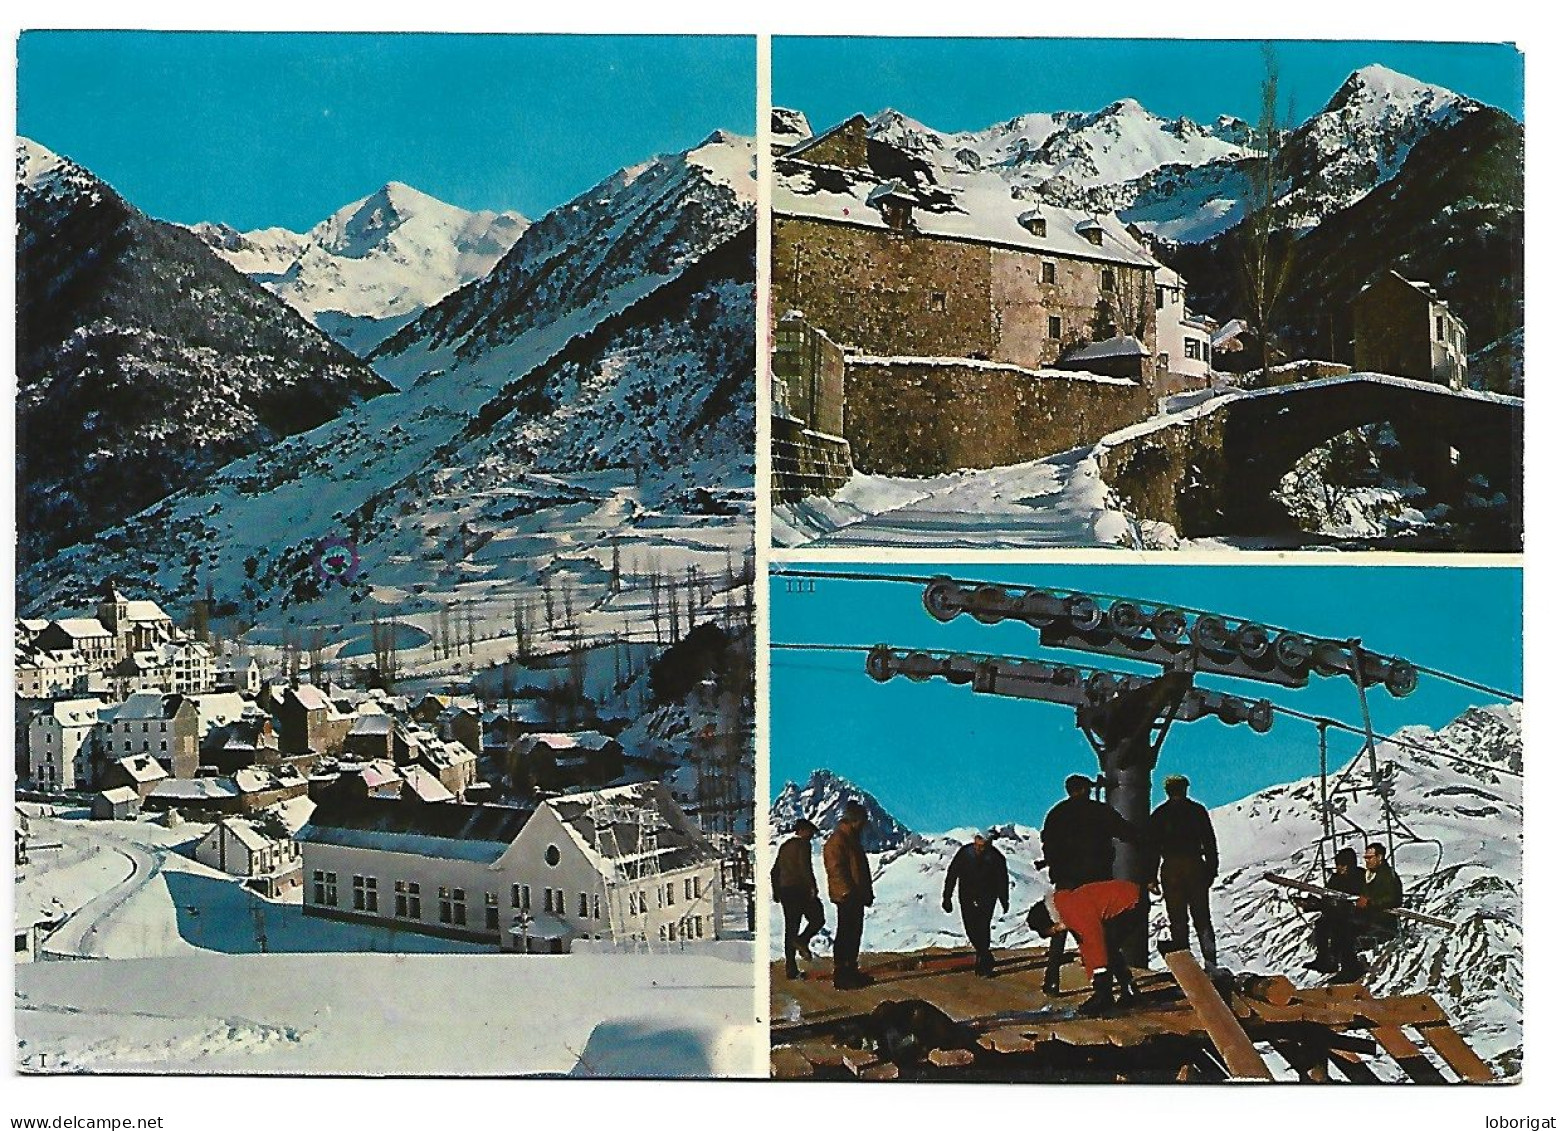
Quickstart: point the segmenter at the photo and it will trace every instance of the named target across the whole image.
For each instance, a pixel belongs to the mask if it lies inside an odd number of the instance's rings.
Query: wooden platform
[[[1281,976],[1211,982],[1185,951],[1168,956],[1173,974],[1138,971],[1139,1003],[1103,1017],[1079,1018],[1072,1015],[1088,994],[1080,964],[1073,962],[1062,970],[1062,995],[1048,998],[1042,993],[1046,951],[1035,949],[997,953],[997,977],[983,980],[974,973],[971,952],[935,950],[895,955],[865,955],[861,967],[877,981],[862,989],[836,990],[830,980],[830,961],[819,961],[805,980],[787,980],[780,962],[772,965],[773,1075],[782,1078],[1195,1081],[1228,1079],[1374,1082],[1387,1078],[1424,1082],[1489,1082],[1494,1074],[1457,1034],[1439,1005],[1425,994],[1374,999],[1359,985],[1300,988]]]

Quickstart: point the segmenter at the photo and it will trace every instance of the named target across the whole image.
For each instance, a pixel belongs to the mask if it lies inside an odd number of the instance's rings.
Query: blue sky
[[[772,41],[773,103],[805,111],[818,131],[859,112],[870,114],[891,106],[934,128],[949,132],[976,129],[1033,111],[1094,111],[1120,98],[1133,97],[1155,113],[1210,122],[1223,113],[1256,120],[1262,71],[1260,45],[1257,41],[1064,39],[869,39],[775,37]],[[1353,41],[1278,41],[1281,114],[1293,98],[1297,122],[1319,111],[1351,71],[1374,62],[1454,90],[1522,117],[1522,61],[1510,45]]]
[[[1038,822],[1069,772],[1096,773],[1096,764],[1067,707],[986,696],[939,681],[873,683],[865,673],[863,655],[773,650],[771,657],[771,792],[819,767],[833,769],[871,793],[909,826],[927,832],[1008,820]],[[1503,689],[1521,691],[1521,572],[1520,568],[1060,565],[1023,567],[937,566],[878,566],[870,572],[957,576],[1119,594],[1215,611],[1339,639],[1358,635],[1367,647]],[[924,613],[917,584],[819,580],[810,594],[790,594],[776,577],[770,590],[774,642],[898,645],[1041,657],[1036,632],[1017,622],[984,627],[966,617],[942,626]],[[1228,803],[1268,785],[1311,775],[1319,765],[1316,729],[1310,723],[1279,717],[1267,736],[1209,719],[1175,725],[1155,773],[1185,772],[1193,781],[1193,795],[1209,805]],[[1414,694],[1399,701],[1378,687],[1369,693],[1373,722],[1381,734],[1416,722],[1439,728],[1470,706],[1499,700],[1425,676]],[[1357,694],[1348,679],[1316,680],[1300,691],[1203,675],[1200,681],[1301,711],[1353,722],[1359,715]],[[1145,672],[1156,669],[1081,653],[1053,653],[1067,662]],[[1329,739],[1329,759],[1340,766],[1359,749],[1352,736],[1339,732]]]
[[[755,43],[748,37],[674,37],[114,32],[24,32],[18,47],[18,131],[90,168],[142,210],[177,222],[222,221],[243,229],[276,224],[302,230],[393,179],[465,208],[517,209],[535,218],[619,169],[660,153],[692,147],[717,127],[748,135],[755,133]]]

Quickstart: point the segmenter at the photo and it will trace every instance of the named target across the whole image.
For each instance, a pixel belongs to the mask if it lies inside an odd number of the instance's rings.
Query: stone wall
[[[782,387],[782,403],[773,406],[776,412],[800,422],[808,429],[840,437],[843,432],[844,351],[823,334],[789,312],[780,320],[775,332],[771,371]]]
[[[807,497],[830,495],[848,482],[853,470],[849,445],[845,439],[806,428],[797,420],[774,416],[771,420],[771,500],[773,506],[795,502]]]
[[[934,358],[913,361],[849,356],[846,368],[845,434],[857,469],[880,474],[930,476],[964,468],[986,468],[1037,459],[1089,443],[1107,433],[1147,417],[1152,408],[1149,388],[1139,382],[1083,374],[1043,373],[1009,365]]]
[[[1122,507],[1136,518],[1168,523],[1184,538],[1223,532],[1221,495],[1227,480],[1228,466],[1224,452],[1225,415],[1222,411],[1156,429],[1103,448],[1097,456],[1102,483],[1117,495]]]

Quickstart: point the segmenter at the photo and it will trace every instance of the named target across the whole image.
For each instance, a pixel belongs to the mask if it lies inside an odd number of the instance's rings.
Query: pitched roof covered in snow
[[[896,181],[870,168],[856,169],[809,161],[811,150],[855,120],[850,119],[776,157],[773,214],[879,229],[888,228],[877,205],[887,194],[913,203],[913,226],[918,233],[980,242],[1052,255],[1153,268],[1158,264],[1123,223],[1111,216],[1058,207],[1031,197],[1014,195],[1011,185],[994,171],[939,171],[938,177],[911,185],[906,177]],[[1096,230],[1103,233],[1102,245],[1089,238]]]
[[[1116,337],[1089,344],[1069,352],[1062,360],[1076,361],[1116,357],[1137,356],[1143,357],[1150,356],[1148,348],[1132,335],[1121,335]]]
[[[666,787],[661,782],[642,782],[629,785],[565,795],[544,802],[571,832],[593,866],[610,880],[616,878],[616,863],[636,858],[643,852],[642,835],[644,827],[649,830],[660,870],[672,870],[694,866],[716,860],[719,853],[686,816]]]
[[[417,805],[390,799],[333,797],[321,803],[295,838],[301,842],[363,848],[489,863],[497,860],[519,835],[532,813],[527,810],[497,805],[456,803]]]

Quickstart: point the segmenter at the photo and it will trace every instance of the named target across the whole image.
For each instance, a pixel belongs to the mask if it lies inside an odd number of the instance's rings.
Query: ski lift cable
[[[773,577],[905,583],[926,585],[937,575],[924,576],[904,574],[864,573],[838,570],[808,569],[789,566],[770,571]],[[1439,669],[1410,661],[1412,667],[1423,674],[1511,702],[1522,702],[1522,694],[1489,685]],[[1205,611],[1168,602],[1152,602],[1144,598],[1072,589],[1072,592],[1103,601],[1127,601],[1151,603],[1188,613],[1201,613]],[[1029,589],[1034,587],[1026,583],[953,578],[958,585],[993,586],[1008,589]],[[1246,621],[1273,632],[1292,631],[1285,627],[1258,621]],[[1227,617],[1231,620],[1245,620],[1245,618]]]
[[[1419,751],[1444,760],[1521,779],[1523,775],[1520,771],[1476,761],[1410,740],[1372,732],[1376,741]],[[868,654],[874,646],[816,643],[771,641],[770,649],[786,651],[812,651]],[[1337,719],[1311,714],[1286,707],[1273,702],[1273,712],[1299,720],[1363,736],[1363,729]],[[931,649],[931,653],[941,653],[942,649]]]

